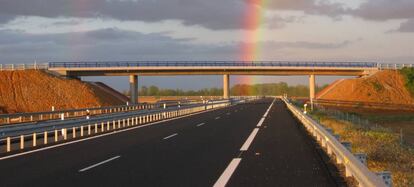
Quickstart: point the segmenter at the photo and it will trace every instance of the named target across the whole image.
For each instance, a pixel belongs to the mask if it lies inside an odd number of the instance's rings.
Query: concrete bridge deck
[[[161,62],[157,61],[138,61],[136,62],[53,62],[49,63],[49,70],[54,71],[66,76],[125,76],[135,74],[148,76],[155,75],[157,76],[162,75],[239,75],[308,75],[312,74],[317,75],[334,75],[357,76],[361,76],[369,74],[378,69],[377,63],[368,63],[344,62],[340,63],[320,62],[289,62],[267,61],[255,62],[233,61],[165,61]]]

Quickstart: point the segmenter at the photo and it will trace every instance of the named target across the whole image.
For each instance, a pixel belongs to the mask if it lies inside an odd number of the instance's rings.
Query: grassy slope
[[[366,127],[362,128],[348,122],[338,120],[319,112],[316,112],[312,114],[314,118],[316,118],[325,126],[333,129],[335,133],[341,135],[341,141],[347,141],[352,142],[353,151],[366,153],[368,156],[368,167],[374,171],[380,171],[387,170],[392,172],[394,186],[414,186],[414,150],[406,145],[401,145],[400,143],[398,134],[394,133],[390,130],[385,128],[374,126]]]

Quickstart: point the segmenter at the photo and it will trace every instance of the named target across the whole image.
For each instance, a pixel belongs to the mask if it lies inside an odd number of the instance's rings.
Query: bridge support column
[[[315,75],[313,74],[309,76],[309,86],[310,92],[309,90],[310,95],[310,99],[309,97],[311,104],[311,110],[313,110],[314,105],[313,101],[315,98]]]
[[[223,98],[225,99],[229,99],[230,96],[229,91],[229,74],[225,74],[224,76],[223,74]]]
[[[131,75],[129,76],[130,90],[130,100],[131,104],[135,104],[138,103],[138,76],[136,75]]]

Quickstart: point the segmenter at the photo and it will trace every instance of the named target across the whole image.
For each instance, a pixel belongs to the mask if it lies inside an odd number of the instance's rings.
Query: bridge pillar
[[[309,86],[310,92],[309,90],[310,95],[310,99],[309,97],[311,104],[311,108],[313,111],[313,101],[315,98],[315,75],[313,74],[312,73],[309,77]]]
[[[223,74],[223,98],[225,99],[229,99],[230,94],[229,93],[229,74],[225,74],[224,76]]]
[[[135,104],[138,103],[138,76],[136,75],[131,75],[129,76],[130,90],[130,100],[131,104]]]

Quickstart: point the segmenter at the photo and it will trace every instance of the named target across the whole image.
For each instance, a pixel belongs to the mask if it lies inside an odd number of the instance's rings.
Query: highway
[[[344,186],[343,181],[321,151],[292,116],[280,100],[273,103],[271,98],[202,113],[181,118],[132,128],[128,130],[73,143],[23,155],[19,155],[5,159],[0,158],[0,186],[104,186],[221,186],[227,184],[227,186]]]

